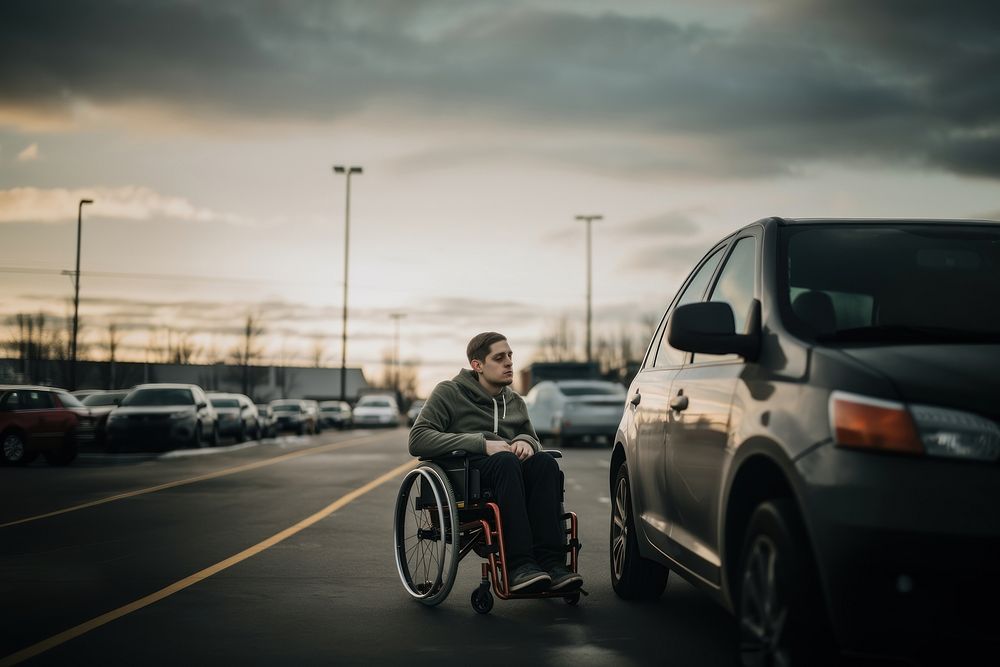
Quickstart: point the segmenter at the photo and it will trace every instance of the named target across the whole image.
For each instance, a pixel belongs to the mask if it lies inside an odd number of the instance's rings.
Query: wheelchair
[[[485,560],[481,565],[481,581],[471,594],[472,607],[480,614],[488,614],[494,605],[494,595],[503,600],[514,599],[563,598],[567,604],[578,605],[581,595],[588,595],[582,588],[571,591],[547,591],[532,593],[513,593],[509,591],[507,561],[504,550],[503,525],[498,504],[492,502],[490,489],[480,488],[479,470],[468,466],[468,453],[456,450],[443,457],[421,458],[418,466],[406,474],[397,495],[394,517],[394,542],[397,570],[404,587],[409,595],[424,605],[433,606],[443,602],[452,590],[460,561],[472,551]],[[564,476],[560,470],[560,520],[566,539],[564,546],[569,558],[569,569],[578,572],[578,556],[581,546],[577,536],[577,515],[564,509]],[[555,458],[561,458],[561,451],[543,450]]]

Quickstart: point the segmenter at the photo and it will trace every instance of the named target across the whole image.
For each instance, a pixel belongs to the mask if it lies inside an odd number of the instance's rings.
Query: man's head
[[[467,356],[481,383],[498,389],[513,383],[513,373],[512,352],[505,336],[495,332],[486,332],[477,335],[471,339],[467,347]]]

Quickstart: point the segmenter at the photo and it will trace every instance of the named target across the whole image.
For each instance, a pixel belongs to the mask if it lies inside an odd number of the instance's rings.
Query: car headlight
[[[829,408],[832,432],[837,446],[971,460],[994,461],[1000,458],[1000,426],[988,419],[963,411],[933,406],[903,404],[836,391],[831,395]]]
[[[922,443],[929,455],[987,461],[993,461],[1000,458],[1000,426],[988,419],[966,412],[930,406],[915,405],[909,407],[920,433]]]

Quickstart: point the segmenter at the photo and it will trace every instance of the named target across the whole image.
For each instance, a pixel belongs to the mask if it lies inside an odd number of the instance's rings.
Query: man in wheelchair
[[[561,519],[561,475],[555,458],[543,451],[529,419],[524,401],[510,387],[513,381],[512,351],[505,337],[497,332],[486,332],[473,337],[466,349],[471,368],[460,371],[456,377],[437,385],[424,405],[409,435],[410,455],[426,458],[441,457],[457,451],[468,452],[468,466],[479,471],[481,484],[491,489],[503,519],[503,545],[506,555],[509,591],[513,593],[566,592],[580,589],[583,577],[566,567],[565,534]]]

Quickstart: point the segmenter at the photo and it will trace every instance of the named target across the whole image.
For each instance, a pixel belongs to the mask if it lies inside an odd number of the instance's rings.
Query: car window
[[[623,387],[610,384],[598,384],[596,383],[592,385],[574,386],[559,386],[562,393],[567,396],[582,396],[607,395],[618,396],[624,394],[625,391]]]
[[[878,223],[791,226],[781,231],[779,252],[783,266],[780,272],[779,305],[788,330],[804,338],[827,342],[857,343],[862,342],[992,342],[1000,340],[1000,271],[1000,231],[993,225],[892,222]]]
[[[4,395],[0,403],[0,408],[8,410],[14,410],[23,408],[22,401],[22,391],[11,391]]]
[[[235,408],[239,407],[239,401],[234,398],[211,398],[210,401],[213,407],[220,408]]]
[[[736,333],[743,333],[745,328],[751,304],[755,296],[756,260],[756,238],[751,236],[738,240],[721,271],[709,301],[729,303],[733,310]],[[693,363],[737,359],[739,355],[720,355],[698,354],[693,357]]]
[[[99,393],[89,395],[82,400],[83,405],[88,406],[100,406],[115,405],[126,395],[123,393]]]
[[[719,248],[706,259],[692,277],[673,307],[676,307],[701,300],[714,272],[723,257],[722,248]],[[660,333],[661,338],[654,363],[655,368],[680,366],[683,362],[687,353],[670,346],[666,338],[667,326],[665,322]]]
[[[39,391],[32,391],[30,390],[25,392],[26,403],[26,407],[30,409],[45,409],[52,408],[54,404],[51,394],[49,392]]]
[[[138,389],[129,394],[121,403],[122,406],[137,406],[141,407],[152,406],[194,405],[194,399],[192,393],[189,389],[177,388],[148,388],[146,389]]]

